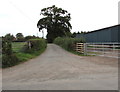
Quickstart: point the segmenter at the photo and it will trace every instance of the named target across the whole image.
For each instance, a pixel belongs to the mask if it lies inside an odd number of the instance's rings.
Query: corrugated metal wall
[[[120,26],[118,26],[118,36],[117,34],[118,38],[118,42],[120,42]]]
[[[88,42],[118,42],[118,26],[115,26],[111,27],[98,30],[84,34],[80,34],[76,36],[77,38],[84,37],[87,43]]]

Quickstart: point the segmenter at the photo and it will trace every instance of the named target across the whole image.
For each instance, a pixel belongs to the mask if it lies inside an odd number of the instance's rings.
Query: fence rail
[[[89,55],[95,55],[102,56],[106,57],[119,58],[120,54],[120,43],[77,43],[76,46],[76,51],[82,53]]]
[[[76,45],[75,50],[80,53],[84,53],[84,43],[76,43]]]

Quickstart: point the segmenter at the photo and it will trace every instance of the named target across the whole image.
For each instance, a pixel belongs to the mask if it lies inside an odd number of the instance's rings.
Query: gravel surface
[[[2,89],[5,90],[117,90],[118,88],[118,65],[117,67],[118,60],[114,58],[106,58],[94,56],[78,56],[70,53],[64,50],[60,47],[56,45],[52,44],[48,44],[48,46],[45,52],[41,55],[36,58],[35,58],[23,63],[10,68],[4,69],[2,71]]]

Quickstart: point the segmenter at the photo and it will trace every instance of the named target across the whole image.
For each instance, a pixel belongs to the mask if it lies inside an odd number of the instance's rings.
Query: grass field
[[[26,53],[22,52],[22,47],[27,43],[23,42],[13,42],[12,45],[12,49],[13,51],[21,62],[26,61],[35,57],[39,55],[43,52],[44,52],[45,48],[35,52],[31,53]]]
[[[13,52],[20,52],[20,51],[25,44],[25,42],[13,42],[12,44],[12,48]]]

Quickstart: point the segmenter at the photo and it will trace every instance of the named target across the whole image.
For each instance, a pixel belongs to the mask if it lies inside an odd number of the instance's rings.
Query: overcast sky
[[[6,33],[10,33],[14,35],[15,35],[20,32],[24,34],[25,36],[28,35],[37,35],[37,34],[41,37],[42,32],[39,32],[37,26],[36,26],[38,21],[41,17],[40,16],[40,12],[42,8],[45,8],[50,6],[55,5],[66,10],[70,13],[71,13],[71,18],[72,18],[70,22],[71,22],[73,28],[72,28],[71,32],[86,31],[91,31],[107,27],[115,25],[119,24],[118,23],[118,1],[120,0],[1,0],[0,5],[0,36],[2,36],[6,34]],[[45,33],[46,35],[46,32]]]

